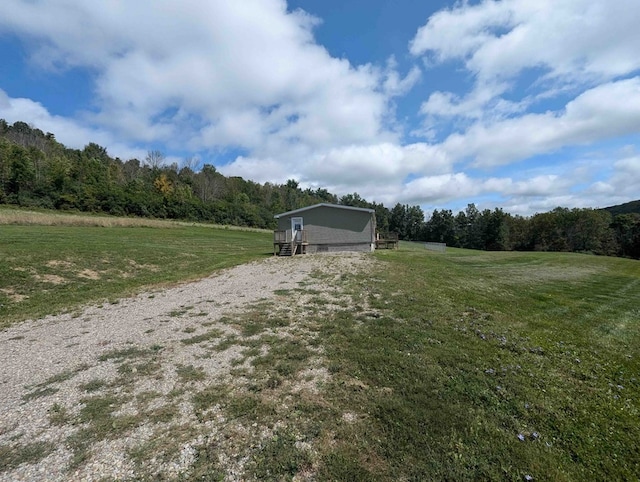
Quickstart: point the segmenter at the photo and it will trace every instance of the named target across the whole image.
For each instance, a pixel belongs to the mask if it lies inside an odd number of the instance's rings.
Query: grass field
[[[640,383],[640,263],[628,260],[567,254],[537,253],[488,253],[450,249],[445,256],[406,246],[403,250],[377,253],[387,263],[378,276],[378,284],[362,280],[359,289],[370,289],[371,304],[385,315],[371,320],[364,315],[344,314],[343,319],[324,325],[329,356],[338,373],[358,378],[366,387],[389,387],[384,393],[371,389],[336,397],[363,407],[368,421],[345,436],[344,456],[362,469],[375,453],[376,457],[362,478],[374,479],[377,472],[389,479],[488,480],[635,480],[640,476]],[[348,440],[360,441],[354,447]]]
[[[113,301],[142,289],[206,276],[217,270],[264,257],[271,253],[271,233],[264,231],[232,229],[161,221],[93,216],[86,216],[2,210],[0,214],[0,329],[16,321],[72,309],[90,301]]]
[[[624,259],[553,253],[495,253],[450,249],[445,254],[426,251],[420,245],[402,244],[400,250],[376,252],[370,273],[337,276],[317,272],[353,302],[325,310],[331,299],[301,286],[297,296],[307,296],[305,316],[296,322],[273,316],[277,307],[267,304],[228,322],[242,327],[248,339],[221,341],[218,351],[240,342],[253,357],[251,372],[238,368],[236,376],[247,381],[242,390],[216,382],[192,396],[193,409],[204,418],[211,407],[220,407],[227,418],[243,424],[242,436],[229,432],[225,436],[237,457],[248,457],[247,478],[285,480],[310,472],[319,480],[636,480],[640,479],[640,262]],[[5,323],[75,306],[87,300],[116,298],[144,286],[195,278],[223,266],[256,259],[269,253],[270,234],[175,226],[168,229],[141,227],[109,228],[22,226],[2,226],[0,252],[0,317]],[[319,346],[329,375],[314,396],[290,390],[317,354]],[[205,443],[199,448],[191,476],[220,481],[224,475],[217,454],[223,447]],[[176,368],[185,383],[204,377],[192,366]],[[130,455],[146,461],[160,449],[148,445]],[[270,426],[277,433],[266,444],[251,436]],[[79,416],[112,422],[108,415],[92,414],[88,403]],[[287,326],[296,336],[275,339],[271,332]],[[166,433],[157,443],[180,439],[184,434]],[[154,357],[154,353],[142,351],[127,356]],[[195,335],[183,343],[209,342]]]

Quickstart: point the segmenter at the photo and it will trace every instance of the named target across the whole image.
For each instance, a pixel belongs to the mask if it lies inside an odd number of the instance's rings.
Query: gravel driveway
[[[233,368],[251,366],[251,356],[243,354],[246,347],[228,341],[252,336],[229,319],[248,310],[275,309],[295,321],[272,332],[278,336],[289,336],[294,329],[296,316],[305,308],[305,292],[324,293],[332,300],[340,299],[332,281],[346,272],[363,272],[373,260],[369,255],[351,254],[347,255],[311,255],[288,258],[275,257],[229,269],[203,280],[160,291],[149,292],[113,303],[87,307],[80,312],[48,317],[18,324],[0,332],[0,480],[118,480],[139,477],[142,469],[144,474],[160,474],[166,479],[188,476],[197,446],[217,432],[228,420],[214,408],[205,418],[194,409],[193,394],[203,390],[212,381],[234,381]],[[171,435],[179,445],[179,451],[135,462],[132,457],[139,447],[148,447],[161,433],[182,434],[182,438]],[[227,480],[241,479],[244,461],[222,450],[219,457]],[[322,365],[322,348],[317,347],[317,356],[306,371],[305,384],[328,376]],[[264,354],[268,347],[258,347],[253,356]],[[322,308],[331,309],[330,303]]]

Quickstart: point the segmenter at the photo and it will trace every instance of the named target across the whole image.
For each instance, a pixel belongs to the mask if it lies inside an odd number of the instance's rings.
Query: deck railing
[[[302,246],[300,250],[301,254],[305,252],[305,248],[308,243],[308,234],[306,230],[293,231],[289,229],[282,231],[274,230],[274,254],[276,254],[279,249],[281,253],[283,245],[290,245],[290,251],[292,255],[296,254],[298,246]]]
[[[395,232],[391,232],[389,233],[377,233],[376,238],[376,248],[378,249],[382,248],[389,249],[397,249],[399,242],[399,234]]]
[[[294,232],[290,229],[282,231],[274,231],[274,243],[277,244],[291,243],[294,239]],[[308,243],[308,232],[304,230],[300,230],[295,232],[296,237],[295,242],[298,243]]]

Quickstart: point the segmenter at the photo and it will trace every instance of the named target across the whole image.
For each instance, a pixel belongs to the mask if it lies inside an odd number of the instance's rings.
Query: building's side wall
[[[372,213],[321,206],[292,216],[287,216],[278,219],[278,230],[291,229],[291,217],[302,217],[309,244],[308,253],[327,251],[371,251],[375,243],[375,218]]]
[[[319,245],[313,244],[309,244],[306,249],[306,253],[311,254],[320,253],[341,252],[345,251],[356,252],[370,252],[374,250],[374,246],[369,243],[358,243],[354,244],[323,244]]]

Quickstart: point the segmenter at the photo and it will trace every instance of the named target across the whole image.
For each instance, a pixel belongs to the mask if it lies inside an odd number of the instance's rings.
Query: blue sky
[[[526,216],[557,207],[604,207],[640,198],[640,34],[640,3],[636,0],[504,0],[500,1],[264,0],[154,0],[86,2],[75,0],[3,0],[0,4],[0,116],[9,122],[26,121],[76,149],[94,141],[122,159],[143,158],[150,149],[164,152],[169,162],[184,163],[186,159],[214,165],[223,173],[263,182],[283,182],[293,177],[304,187],[322,187],[338,194],[355,193],[392,207],[396,202],[421,205],[427,214],[434,209],[460,210],[473,201],[480,209],[497,207]]]

